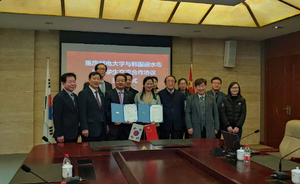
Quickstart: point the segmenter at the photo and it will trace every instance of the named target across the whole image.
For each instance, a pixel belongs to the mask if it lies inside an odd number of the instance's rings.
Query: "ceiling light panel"
[[[65,16],[76,17],[96,18],[100,17],[99,16],[100,4],[100,0],[65,0]]]
[[[48,15],[53,15],[60,16],[61,14],[61,0],[50,0],[52,1],[46,0],[19,0],[4,0],[0,1],[0,12],[16,13],[29,14]]]
[[[144,0],[138,19],[138,21],[157,22],[167,22],[176,4],[176,2],[163,1],[155,0]]]
[[[199,24],[200,21],[211,6],[212,5],[197,3],[180,3],[180,4],[175,13],[171,21],[171,23],[180,23],[195,24]]]
[[[140,0],[124,0],[120,1],[116,0],[105,0],[103,14],[102,18],[107,19],[129,20],[134,20],[135,15],[137,11],[137,10]]]
[[[238,4],[240,5],[232,6],[216,5],[211,11],[205,19],[202,24],[207,25],[216,25],[229,26],[250,27],[257,27],[249,12],[244,4]]]
[[[300,1],[298,0],[284,0],[284,2],[288,3],[298,8],[300,8]]]
[[[247,3],[251,9],[261,27],[271,23],[290,17],[295,15],[300,14],[300,11],[296,9],[277,0],[248,0]]]

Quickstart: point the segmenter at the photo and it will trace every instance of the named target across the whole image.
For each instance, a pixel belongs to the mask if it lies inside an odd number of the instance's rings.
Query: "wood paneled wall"
[[[0,29],[0,103],[1,107],[0,114],[1,144],[0,148],[8,148],[0,150],[0,154],[17,153],[22,153],[29,152],[32,146],[43,143],[41,139],[43,130],[43,111],[46,70],[46,57],[50,56],[50,70],[52,93],[52,98],[58,92],[59,86],[59,31],[48,31],[18,30]],[[242,90],[242,95],[246,98],[248,111],[243,133],[245,135],[260,127],[260,43],[252,41],[238,41],[237,47],[236,68],[223,68],[223,60],[225,40],[213,39],[200,39],[174,38],[172,55],[173,65],[172,70],[173,74],[178,79],[182,77],[189,78],[189,69],[191,60],[193,61],[194,71],[194,80],[199,77],[206,78],[209,82],[212,77],[217,76],[221,77],[223,81],[222,91],[226,93],[228,85],[233,81],[236,81],[240,83]],[[259,135],[255,135],[242,141],[246,143],[259,143]],[[210,88],[210,82],[207,87]]]

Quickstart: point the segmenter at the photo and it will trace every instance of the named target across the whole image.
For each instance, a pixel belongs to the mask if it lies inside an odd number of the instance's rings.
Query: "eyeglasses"
[[[230,89],[240,89],[237,87],[233,87]]]

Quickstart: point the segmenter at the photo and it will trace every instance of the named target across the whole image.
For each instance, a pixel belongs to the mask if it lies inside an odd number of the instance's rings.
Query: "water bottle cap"
[[[69,154],[65,154],[65,157],[69,158]]]
[[[62,181],[61,184],[68,184],[64,181]]]
[[[249,144],[244,145],[247,147],[249,147]]]

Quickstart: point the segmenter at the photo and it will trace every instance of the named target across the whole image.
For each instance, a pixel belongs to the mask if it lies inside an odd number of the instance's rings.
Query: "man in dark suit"
[[[125,90],[125,84],[127,77],[123,74],[120,73],[115,75],[115,82],[116,88],[106,93],[105,99],[106,103],[106,110],[107,118],[109,122],[109,131],[107,139],[110,141],[111,140],[127,140],[129,136],[132,124],[132,122],[128,122],[124,123],[120,122],[112,122],[111,113],[111,103],[126,104],[133,104],[134,102],[134,97],[132,92]]]
[[[222,82],[221,78],[217,77],[213,77],[211,80],[211,90],[205,93],[214,96],[216,99],[216,101],[218,109],[219,119],[220,125],[220,129],[217,134],[216,133],[216,138],[220,139],[221,137],[221,132],[220,130],[227,130],[225,126],[223,125],[221,115],[221,110],[223,99],[226,95],[226,94],[220,91],[222,83]]]
[[[60,78],[63,86],[63,90],[56,95],[53,100],[53,119],[55,131],[53,136],[58,143],[77,142],[79,125],[78,106],[78,102],[77,95],[72,92],[76,89],[76,75],[73,73],[64,73]]]
[[[139,92],[131,87],[132,81],[132,75],[128,73],[124,73],[127,79],[125,85],[125,90],[132,92],[134,96]]]
[[[217,106],[216,102],[215,97],[211,96],[212,95],[205,94],[206,90],[207,81],[202,78],[197,78],[194,83],[197,93],[193,95],[188,97],[186,107],[186,114],[185,118],[186,126],[191,138],[215,138],[215,134],[217,134],[219,129],[219,118]]]
[[[95,65],[95,72],[96,72],[100,73],[101,77],[101,79],[99,87],[99,91],[101,91],[104,96],[107,90],[108,91],[112,90],[112,84],[104,80],[104,78],[106,74],[107,70],[107,66],[106,65],[102,63],[97,63],[99,64]],[[88,87],[89,86],[89,82],[85,82],[87,83],[84,83],[84,89]]]
[[[158,94],[161,100],[161,104],[163,104],[163,123],[161,123],[159,128],[160,130],[160,139],[169,139],[171,134],[171,139],[181,139],[183,138],[184,126],[184,115],[185,117],[184,108],[184,103],[185,99],[186,99],[184,94],[177,90],[175,90],[176,79],[175,77],[170,75],[166,77],[164,82],[165,82],[166,87],[165,89],[160,91]]]
[[[89,87],[84,89],[80,92],[78,96],[79,106],[79,111],[80,125],[82,132],[82,142],[100,141],[104,141],[106,137],[106,134],[108,130],[105,112],[105,103],[103,95],[101,91],[99,91],[99,86],[102,76],[97,72],[91,72],[89,75]]]

